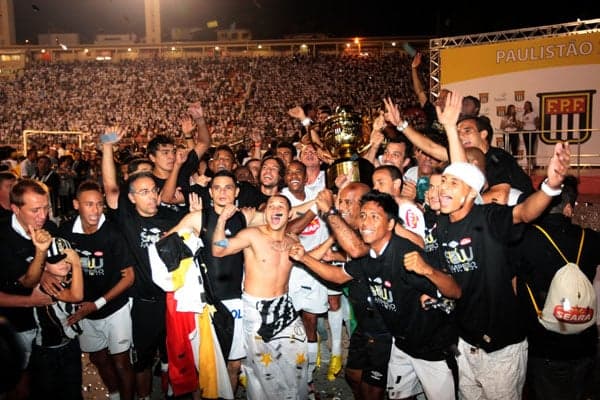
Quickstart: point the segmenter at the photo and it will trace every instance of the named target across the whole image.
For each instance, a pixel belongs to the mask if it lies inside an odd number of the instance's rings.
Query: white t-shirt
[[[405,201],[399,205],[399,216],[402,220],[404,222],[403,226],[408,230],[415,233],[425,239],[425,223],[423,214],[421,210],[413,203],[409,201]]]
[[[326,223],[317,216],[312,221],[308,223],[304,229],[299,235],[300,242],[307,251],[310,251],[325,241],[329,236],[329,234]],[[305,200],[299,200],[291,193],[287,187],[286,187],[281,190],[281,194],[290,200],[291,206],[296,206],[302,204],[315,198],[318,192],[305,187]]]

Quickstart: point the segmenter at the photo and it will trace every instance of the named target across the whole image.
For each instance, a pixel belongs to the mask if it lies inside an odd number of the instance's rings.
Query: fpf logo
[[[585,90],[584,91],[541,93],[537,95],[540,99],[540,110],[541,132],[540,137],[543,142],[547,144],[552,144],[562,141],[566,141],[570,143],[581,144],[587,142],[591,136],[592,120],[592,109],[593,95],[597,92],[594,90]]]

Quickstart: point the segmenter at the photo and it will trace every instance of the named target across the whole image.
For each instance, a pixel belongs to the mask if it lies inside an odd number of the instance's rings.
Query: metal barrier
[[[569,142],[571,149],[571,167],[576,169],[579,175],[580,170],[584,168],[595,168],[600,167],[600,145],[596,146],[590,143],[592,135],[596,135],[600,134],[600,128],[592,128],[586,129],[578,128],[576,129],[545,130],[525,131],[523,130],[507,132],[499,129],[495,130],[496,138],[496,143],[492,143],[497,147],[500,147],[511,153],[509,136],[514,135],[519,135],[519,149],[518,153],[512,155],[519,160],[523,160],[526,165],[522,165],[527,172],[531,175],[536,165],[547,165],[552,155],[552,151],[540,154],[540,145],[547,146],[549,150],[558,141]],[[525,151],[521,152],[522,134],[529,134],[529,149],[533,143],[535,152],[532,154],[526,154]],[[549,136],[554,139],[549,140],[542,140],[541,135]],[[585,136],[585,140],[581,140],[581,136]]]

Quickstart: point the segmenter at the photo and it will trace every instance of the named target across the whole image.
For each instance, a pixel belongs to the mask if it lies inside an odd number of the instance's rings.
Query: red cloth
[[[166,328],[167,332],[166,343],[168,358],[168,373],[171,386],[175,396],[178,396],[195,391],[198,387],[198,375],[194,359],[192,347],[189,338],[190,333],[196,329],[196,314],[192,312],[176,312],[176,302],[173,292],[166,292]]]

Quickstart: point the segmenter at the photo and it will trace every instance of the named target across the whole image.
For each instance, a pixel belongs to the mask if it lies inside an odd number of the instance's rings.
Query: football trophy
[[[335,189],[335,179],[341,175],[347,175],[351,182],[363,182],[372,187],[372,175],[374,168],[370,162],[359,155],[369,148],[370,129],[371,128],[367,118],[363,118],[360,114],[351,110],[347,107],[338,107],[335,113],[321,123],[320,132],[320,137],[324,147],[335,160],[326,172],[326,186],[330,189]]]

